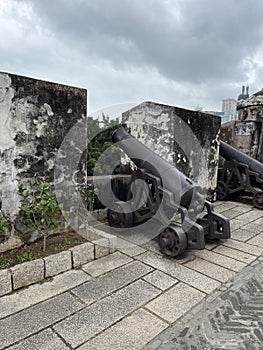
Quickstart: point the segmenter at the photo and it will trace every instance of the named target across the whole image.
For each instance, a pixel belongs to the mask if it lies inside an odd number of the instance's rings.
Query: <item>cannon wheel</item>
[[[259,191],[261,192],[256,192],[258,193],[254,194],[253,199],[253,204],[256,208],[263,209],[263,191]]]
[[[218,181],[217,186],[217,198],[220,200],[222,200],[226,198],[228,194],[228,188],[226,183],[222,181]]]
[[[161,232],[158,237],[158,243],[162,252],[167,255],[173,257],[180,255],[186,250],[187,246],[187,238],[185,233],[181,227],[173,225],[170,225]]]
[[[133,221],[134,215],[133,217],[133,212],[131,212],[131,208],[125,203],[120,203],[122,202],[118,203],[115,203],[112,208],[113,209],[108,209],[108,221],[110,226],[113,227],[125,228],[132,227],[133,225]]]

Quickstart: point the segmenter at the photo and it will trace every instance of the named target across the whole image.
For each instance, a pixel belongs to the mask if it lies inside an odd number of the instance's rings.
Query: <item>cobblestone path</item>
[[[145,347],[145,349],[172,350],[217,350],[221,349],[242,350],[258,350],[263,349],[263,264],[262,257],[255,265],[247,267],[231,281],[223,286],[216,292],[198,305],[192,312],[163,332]]]

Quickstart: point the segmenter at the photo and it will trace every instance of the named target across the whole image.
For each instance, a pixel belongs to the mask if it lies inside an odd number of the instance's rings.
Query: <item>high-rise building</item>
[[[246,87],[246,93],[245,90],[245,86],[242,86],[242,90],[241,94],[239,94],[238,98],[238,102],[244,100],[248,99],[249,97],[249,86]]]
[[[229,99],[223,99],[222,102],[222,113],[223,111],[225,115],[228,116],[228,121],[235,120],[237,116],[237,111],[236,106],[237,108],[237,102],[236,100],[232,98],[227,98]]]

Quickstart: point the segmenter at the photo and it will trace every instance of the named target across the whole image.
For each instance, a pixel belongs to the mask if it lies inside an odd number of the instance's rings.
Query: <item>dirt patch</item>
[[[23,262],[45,257],[52,254],[58,253],[62,251],[66,250],[71,247],[87,242],[83,237],[73,231],[71,232],[66,232],[51,236],[47,238],[47,245],[45,253],[43,250],[43,239],[39,239],[39,240],[35,242],[10,251],[5,252],[0,254],[0,269],[8,268]]]

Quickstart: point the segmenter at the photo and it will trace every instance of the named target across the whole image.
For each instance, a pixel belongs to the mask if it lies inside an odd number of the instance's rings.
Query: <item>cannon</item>
[[[178,169],[169,163],[142,144],[128,132],[124,127],[121,127],[114,132],[112,139],[124,152],[132,161],[138,169],[133,172],[129,185],[126,202],[116,201],[112,207],[108,209],[108,221],[110,226],[115,227],[124,228],[133,227],[154,217],[160,223],[161,231],[156,233],[157,240],[161,251],[168,256],[174,257],[183,254],[186,249],[203,249],[205,246],[205,239],[213,240],[216,239],[226,239],[230,237],[230,229],[229,220],[222,215],[215,212],[211,203],[205,199],[202,189],[179,171]]]
[[[224,142],[220,141],[219,153],[224,159],[224,163],[222,168],[219,168],[218,174],[217,193],[217,198],[220,200],[224,200],[230,195],[236,193],[240,194],[245,193],[252,195],[252,200],[253,204],[256,208],[263,209],[263,164],[255,159],[238,150]]]

